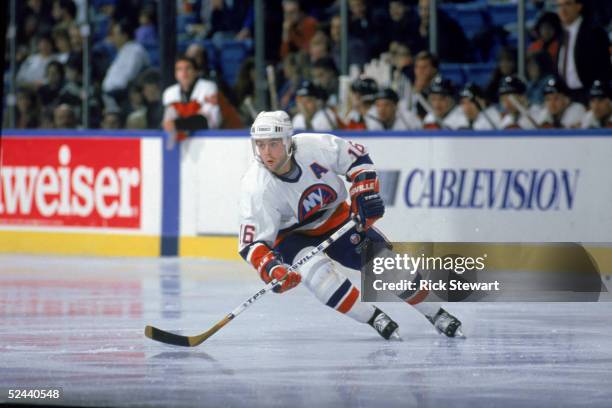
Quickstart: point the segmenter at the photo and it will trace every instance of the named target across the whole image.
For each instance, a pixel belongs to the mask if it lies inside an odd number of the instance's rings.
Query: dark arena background
[[[612,66],[612,2],[593,0],[336,0],[4,0],[3,126],[0,141],[0,406],[137,407],[493,407],[610,407],[612,399],[612,304],[609,292],[612,269]],[[258,112],[282,110],[290,115],[295,133],[329,133],[351,141],[355,158],[367,150],[377,172],[386,214],[374,226],[413,257],[443,256],[451,259],[457,274],[457,259],[469,255],[484,265],[477,272],[462,274],[462,282],[481,282],[500,275],[501,291],[455,297],[434,289],[425,302],[437,301],[461,320],[464,338],[445,338],[414,308],[394,296],[372,293],[377,305],[397,322],[403,341],[386,341],[371,329],[324,305],[302,284],[284,294],[267,293],[257,271],[240,257],[237,244],[254,231],[239,225],[241,178],[255,158],[249,130]],[[305,201],[307,217],[322,210],[337,197],[314,186]],[[371,272],[338,267],[364,295],[373,291]],[[339,310],[357,300],[336,296]],[[420,267],[420,279],[439,272]],[[329,171],[317,161],[315,173]],[[150,325],[178,336],[146,329]]]

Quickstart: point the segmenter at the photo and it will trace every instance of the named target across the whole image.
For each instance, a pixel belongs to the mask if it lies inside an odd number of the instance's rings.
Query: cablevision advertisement
[[[581,243],[486,243],[406,242],[384,243],[365,242],[362,251],[363,264],[362,273],[362,295],[364,301],[378,302],[385,301],[403,301],[414,304],[422,302],[497,302],[590,302],[611,300],[599,272],[600,267]]]

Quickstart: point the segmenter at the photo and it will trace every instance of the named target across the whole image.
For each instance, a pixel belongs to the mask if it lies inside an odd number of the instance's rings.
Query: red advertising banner
[[[140,228],[142,175],[141,162],[141,141],[137,139],[109,138],[83,138],[9,137],[3,136],[0,146],[0,224],[21,225],[97,227],[120,228]]]

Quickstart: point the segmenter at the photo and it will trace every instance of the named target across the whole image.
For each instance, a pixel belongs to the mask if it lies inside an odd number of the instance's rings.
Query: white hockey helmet
[[[250,132],[253,151],[255,157],[260,160],[255,141],[259,140],[272,139],[281,139],[285,147],[288,157],[293,154],[292,141],[293,127],[289,115],[284,111],[263,111],[258,114],[251,128]]]

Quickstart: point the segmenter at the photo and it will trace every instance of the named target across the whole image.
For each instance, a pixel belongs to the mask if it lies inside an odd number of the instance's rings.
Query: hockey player
[[[322,303],[362,323],[369,323],[384,339],[399,338],[398,325],[376,306],[360,302],[360,290],[336,269],[335,262],[353,269],[361,269],[360,244],[366,240],[386,243],[385,238],[371,225],[384,214],[384,204],[378,190],[378,178],[373,164],[365,147],[328,134],[298,134],[294,136],[289,116],[283,111],[260,112],[251,128],[251,140],[255,159],[243,177],[240,213],[239,251],[242,257],[256,269],[263,281],[267,283],[274,279],[281,281],[274,290],[282,293],[296,286],[303,280],[305,285]],[[288,266],[320,243],[352,217],[357,215],[361,228],[354,228],[329,247],[325,254],[319,254],[301,267],[299,272],[288,272]],[[433,324],[438,331],[452,337],[462,335],[459,320],[431,303],[423,303],[415,305]],[[352,185],[348,193],[342,178],[346,178]],[[350,205],[345,202],[348,197],[352,201]],[[405,301],[415,300],[413,296]]]
[[[195,61],[187,57],[182,56],[175,61],[175,76],[178,83],[167,88],[163,94],[164,115],[162,125],[164,129],[169,135],[167,147],[172,148],[176,140],[180,141],[185,139],[190,132],[203,129],[218,128],[221,121],[220,108],[218,102],[218,94],[217,85],[211,81],[198,78],[197,67]]]
[[[491,130],[500,128],[501,116],[498,110],[493,106],[487,106],[483,90],[477,85],[473,83],[469,83],[465,85],[460,94],[461,100],[461,107],[468,123],[468,129],[479,130]]]
[[[468,127],[468,122],[460,107],[455,104],[455,88],[450,80],[437,76],[433,81],[429,89],[429,102],[431,105],[432,111],[427,114],[423,122],[424,129],[450,129],[454,130]]]
[[[544,98],[544,107],[541,111],[537,119],[540,128],[563,128],[568,129],[578,127],[586,111],[583,105],[572,101],[569,95],[570,90],[560,77],[552,76],[547,80],[543,90]]]
[[[293,117],[293,127],[297,129],[320,131],[328,131],[343,127],[343,123],[339,119],[334,109],[329,107],[325,106],[327,95],[323,89],[310,81],[303,81],[296,93],[296,103],[300,112]]]
[[[589,91],[589,105],[590,109],[584,117],[581,123],[581,128],[612,128],[612,94],[610,84],[605,84],[599,80],[595,80],[592,85]]]
[[[526,85],[522,80],[515,76],[506,76],[500,81],[500,85],[498,89],[501,104],[504,110],[501,123],[501,129],[536,129],[538,125],[534,118],[537,114],[536,108],[528,109],[528,101],[526,95]]]
[[[368,130],[413,130],[422,128],[422,123],[416,114],[410,111],[405,110],[401,111],[398,107],[399,98],[396,92],[389,88],[382,88],[376,95],[375,103],[376,115],[368,115],[366,118],[366,125]]]

